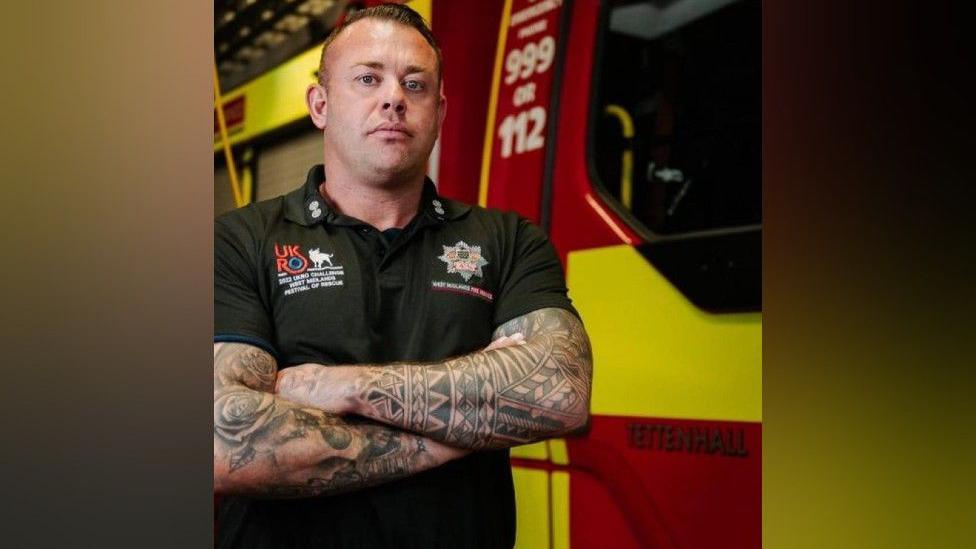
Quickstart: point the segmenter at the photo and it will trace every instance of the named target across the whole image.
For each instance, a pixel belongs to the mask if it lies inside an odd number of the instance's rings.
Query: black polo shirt
[[[215,341],[237,341],[256,345],[275,355],[281,368],[310,361],[329,365],[441,360],[485,348],[495,328],[513,318],[541,308],[558,307],[572,311],[558,257],[542,231],[519,215],[470,206],[437,196],[433,183],[426,180],[418,215],[392,239],[366,223],[331,210],[317,190],[325,174],[321,165],[312,168],[303,187],[281,197],[253,204],[218,217],[215,224]],[[507,450],[478,452],[424,473],[350,494],[291,501],[223,498],[219,521],[219,547],[511,547],[514,542],[514,495]]]

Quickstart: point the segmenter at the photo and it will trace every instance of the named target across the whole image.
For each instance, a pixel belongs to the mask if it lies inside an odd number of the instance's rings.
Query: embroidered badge
[[[437,258],[447,263],[447,273],[458,273],[466,282],[470,280],[472,276],[483,277],[482,267],[489,263],[482,255],[480,246],[470,246],[463,241],[459,241],[453,246],[443,246],[443,254]]]
[[[290,244],[274,244],[278,285],[284,289],[284,295],[290,295],[318,288],[344,286],[344,267],[334,263],[334,253],[323,253],[320,248],[314,248],[308,251],[307,255],[302,253],[300,245]]]

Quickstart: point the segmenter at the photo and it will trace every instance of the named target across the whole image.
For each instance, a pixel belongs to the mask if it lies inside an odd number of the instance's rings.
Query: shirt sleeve
[[[524,218],[520,218],[517,227],[512,259],[496,303],[494,323],[496,327],[512,319],[539,309],[554,307],[567,310],[579,317],[578,313],[571,303],[565,283],[564,273],[556,251],[542,230]]]
[[[228,223],[218,220],[215,224],[214,253],[214,342],[241,342],[257,346],[278,357],[277,351],[272,344],[274,333],[270,312],[262,300],[257,279],[258,261],[251,237],[246,237],[244,229],[232,229]],[[245,242],[252,242],[250,246]]]

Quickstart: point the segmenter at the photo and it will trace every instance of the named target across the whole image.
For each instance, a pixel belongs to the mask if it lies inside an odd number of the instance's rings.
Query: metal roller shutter
[[[304,183],[308,171],[313,165],[322,163],[323,151],[322,133],[315,131],[311,131],[287,140],[261,149],[257,159],[257,171],[255,181],[256,201],[264,200],[288,193]]]
[[[224,167],[215,168],[214,179],[214,213],[215,217],[223,213],[231,210],[235,208],[235,203],[228,170]]]

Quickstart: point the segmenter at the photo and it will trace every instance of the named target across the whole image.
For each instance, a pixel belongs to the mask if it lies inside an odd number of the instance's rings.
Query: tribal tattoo
[[[494,339],[521,333],[525,343],[467,355],[441,363],[420,365],[398,364],[357,368],[356,380],[358,400],[355,411],[365,416],[455,446],[472,449],[506,447],[566,434],[584,426],[587,422],[592,371],[592,356],[589,341],[581,323],[574,315],[564,309],[546,308],[514,319],[495,330]]]
[[[277,367],[273,358],[262,350],[248,345],[232,343],[215,344],[214,367],[214,451],[215,486],[218,492],[239,493],[268,497],[305,497],[353,490],[403,477],[435,466],[467,453],[403,431],[363,419],[341,418],[313,408],[305,408],[273,395]]]

